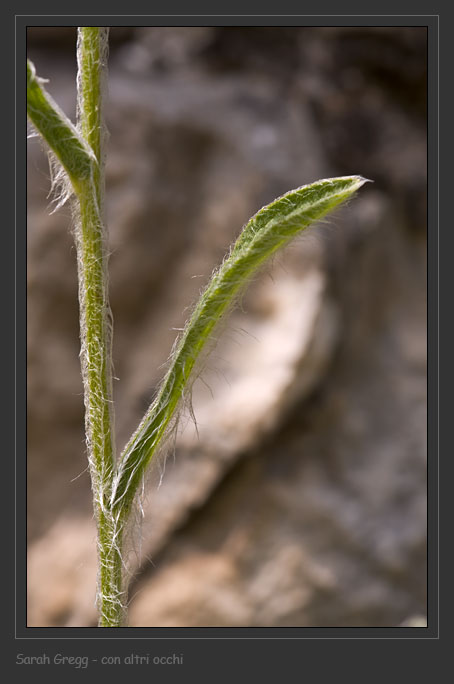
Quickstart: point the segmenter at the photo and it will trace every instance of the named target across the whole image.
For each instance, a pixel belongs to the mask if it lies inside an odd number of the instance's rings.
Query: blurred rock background
[[[114,347],[117,444],[121,449],[156,390],[170,347],[198,294],[247,219],[262,206],[289,189],[325,177],[357,173],[373,179],[346,208],[296,242],[256,279],[230,320],[192,393],[199,434],[185,411],[168,459],[155,464],[146,487],[140,536],[132,540],[131,626],[368,626],[425,625],[426,603],[426,36],[425,28],[112,28],[107,120],[110,136],[107,170],[107,207],[110,236],[111,302],[114,314]],[[67,207],[49,216],[49,170],[38,140],[31,138],[28,150],[28,626],[87,626],[95,624],[95,531],[84,448],[82,385],[80,380],[76,265]],[[29,28],[27,51],[54,97],[71,117],[75,106],[75,29]]]

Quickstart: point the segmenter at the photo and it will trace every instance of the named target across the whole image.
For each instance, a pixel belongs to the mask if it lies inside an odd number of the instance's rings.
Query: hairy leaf
[[[123,452],[112,490],[111,507],[120,513],[129,510],[145,469],[159,445],[191,380],[191,374],[202,351],[211,337],[214,328],[234,304],[239,294],[251,277],[269,257],[312,223],[320,219],[351,197],[367,180],[359,176],[348,176],[321,180],[288,192],[255,214],[245,226],[226,260],[214,275],[201,297],[179,340],[159,392]]]

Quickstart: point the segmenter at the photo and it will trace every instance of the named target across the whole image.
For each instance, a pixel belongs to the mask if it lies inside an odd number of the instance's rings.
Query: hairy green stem
[[[79,27],[77,49],[78,71],[77,83],[78,127],[74,126],[42,86],[43,80],[37,77],[32,62],[27,62],[27,111],[30,119],[66,172],[75,195],[75,239],[77,248],[80,316],[81,362],[84,390],[86,439],[98,533],[98,603],[101,626],[118,626],[123,621],[124,609],[122,575],[121,544],[117,537],[117,526],[113,524],[110,509],[111,488],[115,462],[112,425],[113,421],[111,354],[111,316],[108,301],[108,285],[106,235],[103,212],[104,188],[104,161],[103,82],[106,66],[108,29],[104,27]]]
[[[114,539],[115,531],[109,505],[114,467],[112,381],[111,362],[111,317],[108,298],[107,254],[103,212],[104,184],[104,157],[103,82],[106,66],[108,28],[79,27],[77,49],[78,73],[77,79],[78,129],[93,151],[97,162],[88,181],[83,183],[78,193],[80,205],[80,228],[77,232],[79,263],[79,293],[81,317],[82,367],[85,388],[86,430],[98,533],[98,602],[100,626],[118,626],[123,621],[124,607],[122,577],[121,540]]]

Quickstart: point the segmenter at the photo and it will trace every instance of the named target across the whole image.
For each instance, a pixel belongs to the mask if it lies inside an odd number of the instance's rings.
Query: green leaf
[[[62,165],[69,177],[77,193],[81,183],[90,179],[94,168],[97,164],[96,157],[88,143],[83,138],[73,124],[42,86],[42,79],[37,77],[33,63],[27,60],[27,113],[31,121]]]
[[[245,226],[226,260],[214,275],[201,297],[179,340],[159,392],[123,452],[113,484],[111,506],[120,516],[127,515],[146,467],[160,444],[174,417],[177,406],[191,382],[191,375],[203,349],[211,338],[214,328],[235,303],[239,294],[253,275],[277,250],[285,245],[312,223],[324,217],[331,211],[352,197],[367,180],[359,176],[348,176],[321,180],[288,192],[255,214]]]

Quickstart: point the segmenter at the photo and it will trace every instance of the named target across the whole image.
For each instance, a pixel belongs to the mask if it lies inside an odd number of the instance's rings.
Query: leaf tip
[[[359,182],[360,186],[364,185],[366,183],[374,183],[375,181],[371,179],[369,179],[360,175],[355,176],[358,180],[358,184]]]

